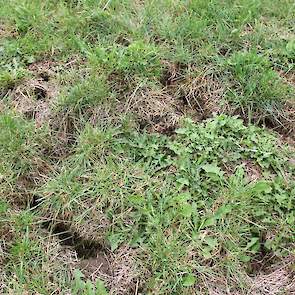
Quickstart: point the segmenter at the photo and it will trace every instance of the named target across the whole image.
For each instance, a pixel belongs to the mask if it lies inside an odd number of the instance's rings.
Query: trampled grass
[[[295,8],[292,0],[185,1],[106,1],[88,0],[52,1],[0,1],[0,192],[0,294],[11,294],[291,294],[295,292],[294,269],[295,188],[294,141],[295,119],[294,96],[294,30]]]

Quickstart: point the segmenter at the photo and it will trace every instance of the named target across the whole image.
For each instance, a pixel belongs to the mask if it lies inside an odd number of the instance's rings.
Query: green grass
[[[233,84],[227,95],[229,100],[233,105],[236,104],[238,109],[242,109],[244,116],[248,117],[250,121],[262,121],[266,119],[276,122],[280,122],[281,117],[284,117],[284,106],[288,99],[292,98],[291,89],[283,80],[276,71],[272,69],[271,64],[267,58],[258,54],[257,52],[237,52],[231,56],[229,60],[227,60],[227,65],[232,75]]]
[[[54,1],[0,0],[0,193],[0,294],[7,294],[210,294],[214,291],[233,294],[269,294],[265,290],[275,288],[269,281],[256,290],[253,281],[266,273],[274,274],[276,268],[284,269],[286,281],[282,280],[277,295],[292,292],[288,284],[294,265],[295,184],[294,149],[294,78],[295,38],[294,31],[295,5],[291,0],[179,1],[108,1],[86,0]],[[97,272],[92,278],[82,263],[94,260],[101,266],[100,257],[108,257],[110,273]]]

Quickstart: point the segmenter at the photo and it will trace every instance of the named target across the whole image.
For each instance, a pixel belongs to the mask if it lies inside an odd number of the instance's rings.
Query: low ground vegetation
[[[248,294],[293,294],[295,290],[294,258],[295,230],[294,77],[295,40],[294,31],[295,7],[292,0],[218,1],[98,1],[94,0],[60,1],[0,1],[0,192],[0,294],[7,294]]]

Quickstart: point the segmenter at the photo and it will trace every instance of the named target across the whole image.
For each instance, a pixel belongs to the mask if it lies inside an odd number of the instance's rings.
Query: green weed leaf
[[[183,286],[188,287],[192,286],[194,285],[196,281],[196,277],[192,274],[189,274],[185,276],[183,280]]]
[[[264,192],[265,193],[270,193],[272,190],[272,188],[269,182],[265,181],[260,181],[256,182],[252,189],[253,193],[259,194]]]
[[[203,165],[202,167],[205,172],[217,175],[221,177],[222,177],[224,173],[221,170],[217,165],[213,164],[205,164],[207,165]]]
[[[181,208],[181,213],[184,217],[188,217],[187,218],[191,216],[193,211],[192,206],[190,204],[186,203],[187,204],[183,204]]]

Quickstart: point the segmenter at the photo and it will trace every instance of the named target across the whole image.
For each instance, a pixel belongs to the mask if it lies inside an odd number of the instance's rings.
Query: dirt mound
[[[289,257],[282,261],[273,265],[271,265],[262,270],[254,276],[248,278],[249,290],[248,294],[266,295],[287,294],[295,294],[295,273],[294,269],[295,261],[295,256]]]
[[[138,254],[136,250],[130,248],[129,246],[125,245],[113,252],[110,251],[106,252],[98,252],[95,257],[80,260],[77,264],[77,266],[87,278],[89,278],[94,281],[97,279],[103,280],[109,289],[111,294],[121,295],[126,294],[136,294],[139,287],[139,277],[143,278],[144,274],[143,269],[140,269],[135,258]]]
[[[166,133],[175,129],[178,124],[183,116],[190,110],[184,106],[182,101],[174,97],[166,90],[138,89],[122,106],[125,114],[132,113],[135,117],[141,129],[146,129],[150,132],[155,132]]]
[[[295,294],[295,274],[294,270],[295,256],[291,257],[288,257],[283,260],[265,267],[258,272],[250,276],[242,273],[236,274],[236,278],[233,274],[226,276],[222,276],[221,272],[207,274],[209,276],[201,276],[202,284],[200,284],[200,288],[201,292],[209,292],[210,295],[253,295],[251,294],[260,295],[275,295],[284,294],[288,295]]]
[[[16,111],[19,112],[29,119],[34,119],[38,128],[46,121],[50,118],[51,112],[51,108],[52,100],[57,97],[58,91],[54,84],[50,82],[39,79],[32,79],[20,84],[13,90],[11,94],[12,100],[12,104]]]

